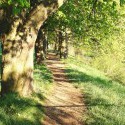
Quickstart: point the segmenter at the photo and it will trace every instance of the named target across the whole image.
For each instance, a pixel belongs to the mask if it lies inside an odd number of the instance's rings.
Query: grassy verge
[[[81,62],[76,61],[74,58],[69,58],[71,59],[66,60],[67,66],[66,72],[69,78],[76,87],[80,88],[84,96],[85,103],[88,110],[86,114],[84,114],[83,118],[87,125],[125,125],[125,86],[122,85],[117,82],[115,82],[105,76],[104,73],[101,72],[86,65]]]
[[[52,76],[51,72],[47,69],[45,65],[39,65],[41,66],[36,65],[35,67],[34,76],[35,88],[37,92],[38,93],[33,94],[32,97],[28,98],[22,98],[15,94],[10,94],[3,98],[0,98],[0,125],[41,125],[41,121],[43,120],[44,112],[44,108],[43,110],[42,104],[43,104],[46,97],[45,95],[48,93],[48,89],[49,91],[52,84]]]

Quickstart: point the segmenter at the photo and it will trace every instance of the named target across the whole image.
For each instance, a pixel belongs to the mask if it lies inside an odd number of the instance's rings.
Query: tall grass
[[[97,68],[102,71],[105,72],[106,75],[115,80],[123,83],[124,85],[125,83],[125,76],[124,78],[125,74],[125,44],[124,42],[125,36],[122,36],[123,38],[124,39],[118,38],[118,36],[115,37],[107,39],[110,41],[108,42],[105,41],[105,43],[100,50],[100,52],[96,55],[98,56],[94,55],[96,56],[91,60],[91,65],[95,67],[96,68]]]
[[[85,45],[78,47],[80,48],[74,47],[74,51],[76,50],[78,51],[76,55],[75,56],[78,60],[82,61],[87,64],[100,70],[101,71],[102,71],[109,77],[114,80],[123,83],[121,84],[125,84],[125,34],[122,30],[121,32],[119,31],[121,33],[114,33],[109,36],[109,38],[102,38],[102,41],[98,41],[100,42],[97,46],[96,43],[94,43],[92,44],[88,42],[88,43],[89,44]],[[82,38],[80,42],[83,42]],[[72,55],[71,53],[70,55]]]
[[[87,125],[125,125],[125,114],[124,116],[125,110],[125,86],[122,85],[117,82],[113,81],[109,78],[104,75],[104,73],[97,70],[78,61],[74,58],[71,58],[67,60],[67,67],[66,71],[67,75],[72,82],[76,87],[80,88],[82,93],[83,93],[83,97],[87,108],[88,110],[87,112],[83,114],[83,119]]]

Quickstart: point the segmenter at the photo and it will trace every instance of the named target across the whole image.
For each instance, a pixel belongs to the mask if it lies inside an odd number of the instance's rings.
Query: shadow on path
[[[85,106],[83,102],[83,97],[79,89],[76,88],[71,84],[70,83],[66,76],[65,71],[65,65],[53,54],[49,54],[48,56],[47,65],[53,74],[54,83],[55,85],[51,94],[46,100],[46,103],[44,107],[45,111],[45,118],[43,124],[44,125],[84,125],[82,119],[82,117],[86,109],[85,110]]]

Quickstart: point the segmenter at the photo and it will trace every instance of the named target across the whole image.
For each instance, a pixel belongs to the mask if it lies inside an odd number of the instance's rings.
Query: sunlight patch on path
[[[45,118],[43,123],[41,124],[46,125],[84,125],[82,119],[82,117],[86,109],[85,110],[85,106],[83,102],[83,97],[79,89],[75,88],[69,81],[66,76],[64,70],[65,67],[64,64],[60,61],[58,59],[54,54],[49,54],[48,57],[47,64],[48,68],[52,71],[53,75],[53,77],[55,84],[54,88],[51,94],[46,100],[46,103],[44,107],[46,111],[45,114]]]

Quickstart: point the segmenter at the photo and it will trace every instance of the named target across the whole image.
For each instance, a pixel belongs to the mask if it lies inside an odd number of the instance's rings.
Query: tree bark
[[[48,46],[47,33],[46,31],[43,31],[43,51],[45,58],[46,58]]]
[[[15,92],[20,94],[21,95],[25,96],[31,94],[33,91],[33,55],[35,43],[37,36],[38,32],[40,28],[43,23],[51,13],[58,9],[63,3],[63,0],[54,0],[50,2],[45,0],[44,0],[30,12],[28,17],[24,22],[20,28],[19,27],[20,22],[18,19],[11,27],[11,31],[7,34],[5,39],[3,42],[2,64],[2,74],[1,91],[1,95],[3,95],[11,92]]]
[[[63,49],[63,45],[62,47],[63,39],[62,32],[60,30],[58,36],[59,37],[58,40],[59,43],[58,46],[59,44],[58,51],[60,58],[62,58],[62,55],[63,51],[62,53]]]
[[[32,87],[33,79],[33,60],[34,44],[33,42],[29,43],[26,43],[24,38],[17,41],[13,40],[13,41],[8,38],[3,44],[3,48],[2,63],[2,78],[1,87],[2,87],[1,91],[2,95],[6,93],[12,92],[16,92],[20,94],[21,96],[22,94],[25,95],[30,94],[33,90],[33,85]],[[28,35],[26,38],[28,39]]]
[[[68,34],[66,30],[65,32],[65,45],[66,43],[65,47],[64,56],[65,59],[68,58],[68,50],[69,52],[68,47]]]
[[[44,38],[45,40],[44,35],[42,29],[40,29],[38,35],[35,45],[35,60],[37,64],[41,64],[43,61],[44,59],[45,61],[45,55],[43,50]]]
[[[54,47],[54,51],[56,54],[57,56],[58,54],[59,45],[57,44],[59,44],[58,39],[58,33],[59,32],[55,31],[55,40]]]

